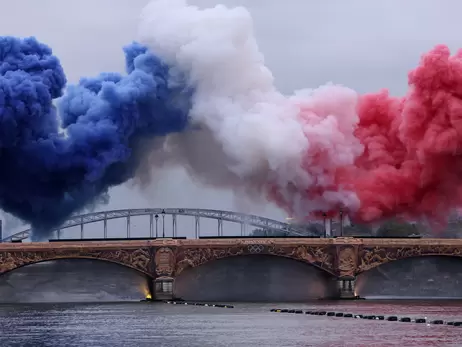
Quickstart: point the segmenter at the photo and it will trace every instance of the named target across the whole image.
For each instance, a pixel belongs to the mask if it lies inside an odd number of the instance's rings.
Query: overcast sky
[[[277,86],[285,93],[305,87],[314,87],[330,81],[346,85],[360,92],[375,91],[386,86],[396,95],[401,95],[406,91],[407,72],[417,64],[421,54],[440,42],[449,45],[453,52],[462,46],[460,13],[462,9],[462,0],[389,0],[385,1],[361,0],[328,0],[324,1],[306,0],[227,0],[220,2],[227,5],[245,5],[253,16],[258,41],[267,63],[274,74]],[[136,39],[137,19],[147,0],[84,0],[74,1],[52,0],[16,0],[5,2],[0,13],[0,33],[4,35],[25,36],[33,35],[53,48],[56,55],[60,58],[70,82],[76,82],[80,76],[91,76],[103,71],[124,71],[124,57],[120,47]],[[231,192],[211,190],[194,184],[181,170],[165,172],[160,182],[142,193],[128,185],[112,189],[110,204],[102,209],[146,207],[196,207],[243,211],[283,220],[286,215],[274,207],[263,203],[237,204]],[[212,0],[197,0],[190,3],[208,6],[220,3]]]

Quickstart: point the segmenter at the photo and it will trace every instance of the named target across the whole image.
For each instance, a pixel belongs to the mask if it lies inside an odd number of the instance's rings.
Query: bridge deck
[[[292,245],[290,246],[305,245],[319,246],[326,245],[349,245],[373,247],[385,247],[442,246],[451,246],[462,247],[462,239],[433,239],[429,238],[421,239],[407,239],[401,238],[397,239],[385,238],[336,238],[320,239],[316,238],[312,239],[300,238],[248,238],[244,239],[237,238],[233,239],[180,239],[143,240],[123,241],[97,241],[51,242],[0,243],[0,251],[25,250],[30,251],[44,249],[80,249],[84,248],[101,249],[127,249],[149,247],[176,246],[197,247],[225,247],[235,245],[260,244],[269,245],[273,244],[278,245]]]

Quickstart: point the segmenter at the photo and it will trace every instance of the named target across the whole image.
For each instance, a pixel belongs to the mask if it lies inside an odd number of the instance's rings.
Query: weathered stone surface
[[[268,255],[292,259],[312,265],[334,276],[341,277],[355,276],[383,264],[401,259],[431,255],[462,256],[462,240],[458,239],[372,239],[350,238],[322,239],[256,239],[175,240],[167,239],[151,241],[87,242],[26,243],[22,244],[8,243],[0,244],[0,274],[10,271],[22,266],[49,260],[82,258],[103,260],[127,266],[154,278],[161,276],[176,277],[188,268],[194,268],[214,260],[246,255]]]

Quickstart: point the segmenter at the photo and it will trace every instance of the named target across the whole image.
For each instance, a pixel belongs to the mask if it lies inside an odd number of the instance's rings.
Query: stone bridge
[[[385,263],[405,258],[436,255],[461,257],[462,253],[462,240],[452,239],[403,239],[353,238],[317,239],[301,238],[269,238],[237,239],[163,239],[140,241],[111,241],[21,243],[0,243],[0,275],[26,265],[50,260],[80,258],[100,260],[116,263],[135,269],[152,279],[152,294],[158,299],[172,298],[175,277],[189,268],[194,268],[219,259],[249,255],[267,255],[288,258],[309,264],[322,270],[339,280],[340,286],[339,295],[350,296],[354,294],[354,282],[357,275]]]

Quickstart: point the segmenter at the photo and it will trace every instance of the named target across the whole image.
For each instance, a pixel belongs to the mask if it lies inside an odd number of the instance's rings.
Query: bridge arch
[[[378,250],[365,252],[360,252],[359,259],[359,264],[357,272],[357,276],[378,267],[386,264],[408,259],[428,257],[462,258],[462,251],[455,248],[439,250],[436,246],[434,250],[430,249],[422,249],[417,247],[415,248],[409,248],[402,252],[398,249],[398,251],[392,253]]]
[[[125,209],[96,212],[71,216],[62,224],[51,232],[55,232],[59,235],[60,230],[77,226],[81,226],[81,238],[83,238],[83,226],[90,223],[103,222],[104,234],[107,238],[107,221],[114,219],[118,219],[123,218],[127,220],[127,238],[130,233],[130,218],[140,216],[150,216],[150,235],[153,236],[154,226],[158,219],[163,219],[167,215],[171,216],[174,236],[176,232],[176,216],[191,216],[195,218],[195,231],[196,239],[199,235],[200,225],[200,218],[215,219],[217,222],[218,235],[223,232],[223,221],[238,223],[241,225],[241,235],[245,230],[246,226],[251,226],[266,230],[284,232],[289,235],[300,236],[317,236],[313,232],[309,232],[298,226],[263,217],[230,211],[207,209],[179,208],[146,208],[142,209]],[[30,237],[32,233],[32,229],[27,229],[4,238],[2,241],[7,242],[24,240]]]
[[[83,259],[108,262],[113,263],[133,269],[147,276],[153,277],[150,252],[149,248],[127,249],[109,249],[105,250],[89,249],[82,249],[61,250],[59,249],[49,249],[41,251],[8,251],[0,252],[0,276],[4,274],[28,265],[50,261],[68,259]]]
[[[87,257],[71,258],[44,259],[33,263],[23,264],[0,275],[0,303],[32,303],[55,302],[96,302],[139,301],[151,293],[152,287],[152,278],[147,274],[125,264],[108,260]]]
[[[359,274],[356,278],[356,284],[355,288],[358,295],[366,297],[413,297],[418,298],[462,298],[462,292],[462,258],[461,256],[444,254],[422,254],[420,255],[403,257],[391,261],[385,262]]]
[[[217,248],[212,247],[208,248],[182,248],[176,258],[175,276],[177,276],[187,269],[191,268],[195,268],[214,261],[229,258],[234,258],[251,255],[256,256],[269,256],[292,260],[312,266],[332,276],[337,276],[334,263],[334,258],[328,246],[311,246],[301,245],[293,247],[284,247],[271,241],[262,240],[261,243],[256,243],[246,244],[242,241],[233,246]]]
[[[33,261],[25,263],[19,264],[16,267],[7,269],[0,273],[0,277],[8,273],[27,266],[51,261],[70,260],[76,260],[80,259],[87,260],[98,261],[115,264],[132,269],[141,273],[151,278],[152,278],[152,274],[143,271],[135,267],[119,261],[110,260],[106,259],[90,257],[57,257],[53,258],[45,258],[37,261]]]
[[[232,255],[207,261],[196,266],[187,266],[177,273],[173,288],[174,296],[187,300],[220,301],[276,302],[295,302],[332,297],[337,294],[338,288],[336,277],[331,273],[309,262],[294,258],[265,253],[252,254]]]

